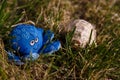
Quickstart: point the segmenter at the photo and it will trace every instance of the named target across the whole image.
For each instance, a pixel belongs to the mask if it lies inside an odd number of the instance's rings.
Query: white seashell
[[[73,36],[72,41],[73,42],[75,46],[79,46],[83,48],[84,47],[88,44],[90,45],[94,42],[95,44],[96,40],[96,33],[95,26],[94,26],[90,23],[86,21],[81,19],[76,19],[78,20],[75,20],[69,24],[68,29],[68,31],[70,31],[74,29],[75,27],[75,31]]]

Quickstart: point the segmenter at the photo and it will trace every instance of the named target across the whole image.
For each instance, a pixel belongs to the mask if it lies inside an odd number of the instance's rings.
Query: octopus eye
[[[30,44],[32,47],[35,43],[35,41],[33,39],[31,42],[30,40]]]
[[[35,42],[38,42],[38,38],[37,39],[36,37]]]

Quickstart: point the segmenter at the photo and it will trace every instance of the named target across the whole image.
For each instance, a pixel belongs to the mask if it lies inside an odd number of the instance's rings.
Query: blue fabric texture
[[[9,61],[14,61],[16,65],[23,65],[25,61],[31,61],[29,60],[33,61],[37,59],[38,59],[38,58],[41,53],[45,54],[48,53],[46,54],[51,54],[59,50],[61,46],[61,45],[60,41],[52,41],[54,37],[54,33],[53,32],[49,30],[45,31],[41,28],[37,28],[33,25],[27,24],[17,24],[19,25],[15,25],[17,26],[13,28],[10,34],[11,37],[12,35],[12,40],[11,38],[10,43],[12,47],[12,49],[19,53],[19,56],[12,53],[13,52],[7,51]]]

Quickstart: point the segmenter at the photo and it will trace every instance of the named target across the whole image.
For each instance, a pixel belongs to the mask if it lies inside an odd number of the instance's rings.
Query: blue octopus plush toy
[[[54,33],[49,30],[46,31],[41,28],[38,28],[33,25],[29,24],[19,24],[15,26],[12,30],[10,34],[11,37],[12,35],[12,40],[11,38],[10,43],[11,45],[13,50],[17,53],[18,53],[20,54],[15,54],[12,52],[7,50],[8,56],[9,61],[13,61],[16,65],[22,65],[26,62],[24,61],[30,61],[30,60],[34,61],[34,60],[38,59],[38,58],[41,53],[46,54],[46,53],[49,54],[55,53],[54,52],[59,50],[61,46],[60,41],[52,41],[52,40],[54,37]]]

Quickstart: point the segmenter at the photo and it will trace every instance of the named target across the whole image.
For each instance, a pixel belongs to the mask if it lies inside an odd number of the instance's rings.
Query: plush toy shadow
[[[16,65],[22,65],[26,62],[24,61],[31,61],[29,60],[33,61],[37,59],[38,59],[39,55],[42,54],[51,54],[59,50],[61,46],[60,41],[52,41],[54,37],[54,33],[49,30],[46,31],[41,28],[37,28],[33,25],[27,24],[19,24],[15,26],[12,30],[10,34],[11,37],[12,35],[12,40],[11,38],[10,43],[12,47],[12,49],[16,52],[15,54],[11,51],[7,50],[8,57],[9,61],[13,61]]]

